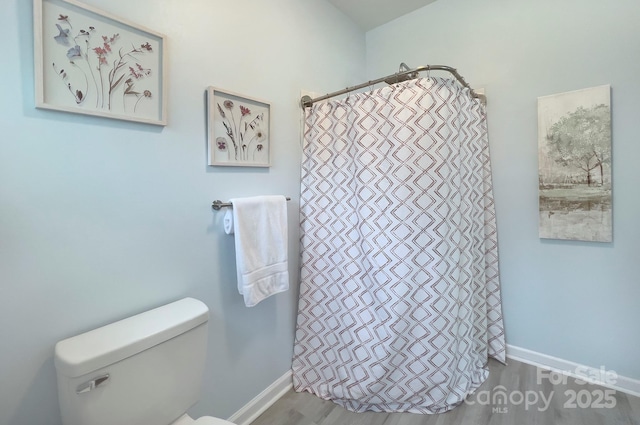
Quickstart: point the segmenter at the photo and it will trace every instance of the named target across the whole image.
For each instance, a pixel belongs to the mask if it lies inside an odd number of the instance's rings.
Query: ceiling
[[[427,5],[437,0],[327,0],[348,16],[364,30],[367,31]]]

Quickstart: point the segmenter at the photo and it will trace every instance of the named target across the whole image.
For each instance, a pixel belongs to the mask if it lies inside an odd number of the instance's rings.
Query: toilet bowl
[[[136,315],[61,341],[56,344],[54,357],[57,375],[59,401],[63,425],[232,425],[229,421],[207,416],[193,420],[186,412],[198,401],[203,377],[206,358],[208,329],[208,307],[200,301],[192,298],[186,298],[170,304]]]
[[[184,415],[171,425],[234,425],[230,422],[222,419],[208,416],[204,416],[199,418],[195,420],[191,418],[191,417],[187,415]]]

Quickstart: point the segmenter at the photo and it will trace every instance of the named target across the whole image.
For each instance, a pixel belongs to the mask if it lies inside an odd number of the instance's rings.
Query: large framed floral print
[[[166,79],[163,35],[74,0],[34,0],[34,34],[36,107],[61,111],[160,125],[166,125]]]
[[[248,97],[212,87],[208,87],[208,149],[209,165],[226,166],[237,166],[270,167],[270,104],[264,101]]]

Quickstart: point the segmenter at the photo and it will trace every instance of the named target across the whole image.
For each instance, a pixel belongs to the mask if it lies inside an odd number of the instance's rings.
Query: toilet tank
[[[62,419],[64,425],[168,425],[187,411],[199,399],[207,348],[208,307],[203,303],[193,298],[186,298],[58,342],[55,348],[55,362]]]

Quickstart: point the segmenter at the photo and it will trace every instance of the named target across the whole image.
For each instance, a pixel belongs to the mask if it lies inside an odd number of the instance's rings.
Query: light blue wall
[[[3,56],[0,77],[0,425],[55,425],[60,423],[52,355],[55,341],[188,295],[202,300],[211,308],[209,357],[202,400],[193,413],[228,417],[290,368],[297,297],[298,255],[298,208],[300,149],[300,89],[328,91],[363,81],[365,35],[325,0],[220,1],[200,0],[86,0],[92,5],[167,35],[169,125],[165,128],[34,109],[31,0],[4,0],[0,21],[0,48]],[[247,310],[236,290],[233,241],[221,231],[222,214],[211,211],[212,200],[261,194],[289,194],[291,290]],[[206,166],[205,88],[210,85],[271,101],[273,165],[270,169],[215,168]]]
[[[394,72],[402,60],[412,66],[427,64],[446,64],[456,67],[474,87],[485,87],[488,97],[488,117],[498,223],[504,311],[508,344],[596,367],[602,366],[639,380],[640,325],[640,201],[638,163],[640,156],[640,124],[638,103],[640,98],[640,33],[638,26],[640,3],[636,0],[618,0],[605,2],[598,0],[442,0],[367,33],[367,68],[370,78]],[[612,85],[614,213],[614,242],[605,244],[544,240],[538,239],[537,174],[537,97],[605,84]]]

